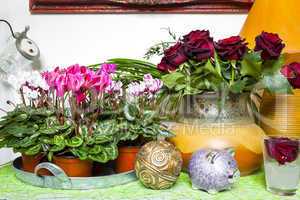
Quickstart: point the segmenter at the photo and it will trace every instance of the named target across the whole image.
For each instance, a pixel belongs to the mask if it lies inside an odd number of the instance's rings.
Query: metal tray
[[[20,156],[13,161],[13,167],[17,178],[22,181],[29,184],[40,187],[57,189],[76,190],[80,190],[95,189],[111,187],[129,183],[137,180],[137,178],[134,171],[126,172],[127,173],[114,174],[110,171],[110,175],[97,176],[91,177],[68,177],[62,169],[56,165],[52,163],[48,162],[40,163],[35,169],[35,173],[26,172],[22,170],[22,160]],[[51,172],[54,176],[41,176],[36,173],[41,169],[46,169]]]

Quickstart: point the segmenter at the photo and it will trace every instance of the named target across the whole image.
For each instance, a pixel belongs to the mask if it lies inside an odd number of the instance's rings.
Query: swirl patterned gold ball
[[[145,187],[157,190],[163,189],[167,189],[173,186],[177,180],[180,174],[182,167],[182,163],[183,163],[180,151],[175,148],[171,143],[164,141],[153,141],[144,145],[139,152],[136,159],[135,168],[136,174],[140,181]]]

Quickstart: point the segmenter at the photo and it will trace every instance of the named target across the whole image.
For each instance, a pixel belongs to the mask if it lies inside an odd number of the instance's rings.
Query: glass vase
[[[218,93],[210,92],[199,95],[185,96],[179,106],[179,109],[176,114],[177,118],[172,121],[169,125],[171,130],[177,135],[170,139],[182,152],[185,167],[187,166],[191,157],[192,153],[202,148],[211,148],[216,149],[235,148],[235,158],[242,176],[250,174],[256,170],[259,169],[262,163],[262,153],[261,142],[264,136],[264,132],[255,122],[249,110],[248,103],[250,99],[250,93],[236,94],[229,94],[222,99]],[[167,109],[167,105],[163,107]]]

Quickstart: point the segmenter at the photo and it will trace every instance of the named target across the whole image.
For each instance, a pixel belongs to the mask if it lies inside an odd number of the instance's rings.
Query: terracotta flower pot
[[[29,172],[34,173],[34,170],[36,166],[40,163],[44,156],[43,154],[38,154],[34,156],[30,156],[23,154],[22,155],[22,169],[25,171]]]
[[[80,160],[80,159],[68,156],[54,156],[53,159],[53,163],[60,167],[69,177],[88,177],[92,176],[92,174],[93,162],[88,160]]]
[[[134,170],[136,157],[138,152],[139,152],[140,148],[139,146],[136,146],[132,147],[120,147],[119,150],[119,155],[117,159],[116,160],[116,169],[115,169],[117,173],[121,173]]]

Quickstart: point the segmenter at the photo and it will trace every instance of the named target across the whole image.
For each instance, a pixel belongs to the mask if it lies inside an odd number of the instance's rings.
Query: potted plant
[[[110,124],[109,132],[114,132],[118,141],[118,156],[115,163],[116,163],[115,169],[117,173],[127,172],[133,170],[136,156],[141,146],[148,141],[155,140],[159,137],[169,137],[173,135],[161,124],[161,120],[155,108],[156,96],[162,86],[162,81],[155,79],[149,74],[145,74],[142,81],[134,81],[127,85],[122,83],[121,81],[114,82],[107,90],[107,95],[110,99],[105,106],[106,108],[100,117],[99,124]]]
[[[256,38],[256,49],[249,49],[244,39],[239,36],[234,36],[214,42],[209,32],[204,30],[195,30],[184,36],[179,38],[170,32],[172,40],[168,42],[162,42],[150,48],[146,55],[147,59],[153,55],[164,56],[156,69],[147,62],[125,59],[113,59],[119,66],[124,65],[123,70],[132,74],[130,70],[126,70],[125,66],[131,65],[142,65],[141,71],[153,72],[164,84],[160,97],[161,113],[168,116],[172,123],[170,127],[177,135],[170,140],[182,151],[186,166],[188,164],[190,155],[198,149],[203,147],[220,148],[234,147],[236,151],[235,157],[243,175],[248,174],[259,168],[262,160],[262,151],[260,142],[264,133],[254,122],[252,114],[248,112],[249,108],[256,109],[255,105],[251,99],[251,93],[255,89],[265,89],[272,93],[292,93],[288,80],[280,72],[285,60],[281,54],[284,44],[277,34],[263,33]],[[272,54],[268,59],[265,54]],[[134,75],[142,72],[133,72]]]
[[[103,104],[105,93],[105,89],[111,84],[112,80],[111,74],[115,71],[115,65],[111,64],[103,64],[98,71],[94,71],[84,66],[74,65],[64,69],[56,68],[52,71],[43,72],[43,77],[46,81],[49,87],[50,104],[56,110],[57,122],[62,125],[66,123],[71,125],[71,129],[66,130],[61,134],[57,134],[55,127],[48,128],[48,134],[54,136],[45,142],[51,147],[48,150],[48,159],[63,169],[68,176],[84,177],[92,175],[92,161],[104,163],[117,158],[117,141],[112,133],[108,131],[104,132],[104,125],[98,123],[98,119],[103,109]]]
[[[55,117],[55,111],[49,108],[47,96],[47,92],[48,88],[38,72],[34,72],[32,73],[24,73],[23,76],[19,76],[19,81],[9,79],[9,82],[19,91],[22,102],[17,105],[10,101],[6,102],[13,107],[13,110],[9,112],[1,109],[6,114],[1,118],[0,125],[0,148],[4,147],[13,148],[14,151],[22,154],[22,169],[29,172],[33,172],[37,164],[46,156],[49,146],[44,143],[44,138],[47,137],[47,133],[45,132],[47,124]],[[57,127],[58,133],[64,129],[69,129],[68,125]]]

